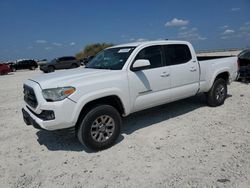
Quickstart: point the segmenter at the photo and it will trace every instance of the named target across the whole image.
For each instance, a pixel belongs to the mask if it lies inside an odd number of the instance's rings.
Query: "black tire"
[[[35,66],[31,66],[30,69],[31,70],[35,70],[37,68]]]
[[[93,108],[81,119],[79,123],[79,127],[77,131],[77,136],[80,142],[80,143],[93,150],[101,150],[106,149],[112,146],[120,135],[120,131],[122,123],[121,117],[117,110],[113,107],[109,105],[100,105]],[[102,117],[107,117],[111,118],[107,120],[102,119]],[[108,135],[108,131],[112,131],[112,135]],[[101,126],[104,127],[105,130],[101,130]],[[103,120],[108,122],[104,123],[103,124]],[[101,120],[97,125],[96,123],[100,120]],[[112,123],[109,123],[112,118]],[[110,126],[111,124],[112,128],[111,130]],[[101,141],[97,141],[99,138]],[[100,139],[101,137],[105,140]]]
[[[11,68],[12,73],[13,72],[16,72],[16,68]]]
[[[71,65],[71,68],[77,68],[78,66],[78,65],[74,63],[74,64]]]
[[[54,72],[55,70],[56,69],[52,66],[49,66],[47,72],[49,73],[50,72]]]
[[[227,97],[227,84],[225,80],[220,78],[219,78],[215,80],[212,87],[208,93],[206,93],[207,103],[208,105],[212,107],[216,107],[222,105]]]

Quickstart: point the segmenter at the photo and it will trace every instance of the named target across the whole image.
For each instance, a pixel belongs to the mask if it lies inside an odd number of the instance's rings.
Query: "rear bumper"
[[[239,78],[250,78],[250,66],[243,66],[245,67],[240,67],[239,72]]]

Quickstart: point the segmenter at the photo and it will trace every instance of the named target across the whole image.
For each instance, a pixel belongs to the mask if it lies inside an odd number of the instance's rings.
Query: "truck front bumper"
[[[75,126],[75,122],[73,121],[74,117],[73,110],[76,104],[68,99],[64,99],[66,100],[55,105],[51,103],[47,103],[46,105],[41,105],[38,111],[40,111],[39,113],[34,111],[26,104],[22,109],[23,118],[25,123],[28,125],[33,125],[34,128],[48,130],[56,130],[69,128]]]
[[[22,109],[23,119],[27,126],[28,125],[32,125],[34,128],[39,129],[43,129],[29,114],[23,107]]]
[[[24,120],[27,125],[33,125],[35,128],[54,131],[53,130],[65,129],[70,128],[75,126],[77,119],[74,117],[76,116],[74,112],[77,104],[76,102],[68,98],[63,99],[65,100],[53,102],[49,102],[45,100],[42,94],[42,90],[39,84],[31,80],[27,80],[24,85],[26,89],[24,89],[26,93],[26,97],[24,97],[24,103],[22,111]]]

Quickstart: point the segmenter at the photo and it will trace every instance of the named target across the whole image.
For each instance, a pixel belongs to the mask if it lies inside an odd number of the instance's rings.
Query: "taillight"
[[[237,61],[238,71],[240,70],[240,62],[239,57]]]

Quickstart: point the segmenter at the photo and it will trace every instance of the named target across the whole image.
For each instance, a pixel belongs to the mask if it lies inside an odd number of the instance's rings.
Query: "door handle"
[[[169,77],[171,75],[169,73],[163,72],[161,75],[161,77]]]
[[[198,70],[194,67],[193,67],[189,70],[192,72],[194,72]]]

